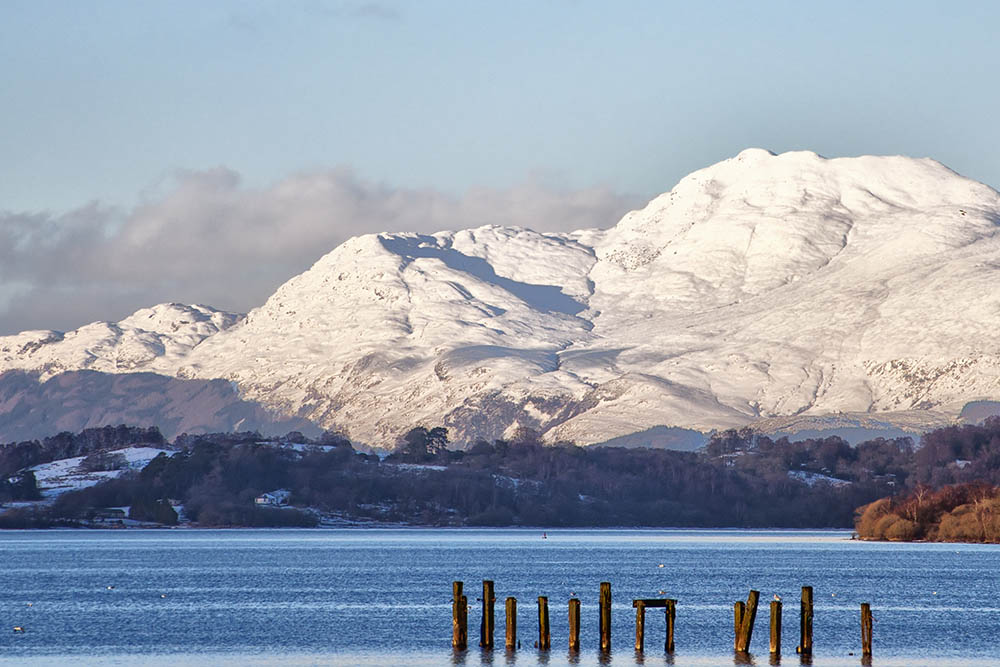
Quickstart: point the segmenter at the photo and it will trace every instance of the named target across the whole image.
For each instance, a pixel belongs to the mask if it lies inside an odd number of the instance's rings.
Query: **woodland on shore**
[[[256,433],[183,435],[167,443],[157,430],[118,426],[0,446],[0,504],[21,501],[0,509],[0,527],[100,526],[108,508],[126,508],[129,518],[155,525],[236,526],[310,526],[351,523],[444,526],[595,526],[848,528],[855,525],[865,539],[949,539],[996,540],[1000,532],[987,520],[1000,476],[1000,419],[988,419],[983,425],[949,427],[926,434],[918,447],[910,438],[872,440],[853,446],[838,437],[794,441],[770,439],[747,430],[719,432],[698,452],[543,444],[535,433],[524,429],[510,440],[481,441],[458,447],[449,442],[447,428],[414,427],[400,438],[392,454],[383,457],[358,451],[346,439],[329,433],[313,441],[295,432],[279,438],[265,438]],[[123,465],[116,449],[139,444],[167,449],[140,470],[123,470],[117,478],[61,494],[50,502],[23,503],[39,497],[31,466],[77,455],[93,469],[114,469]],[[260,506],[255,498],[278,489],[288,490],[287,506]],[[937,507],[962,512],[959,518],[934,531],[924,525],[942,516]],[[972,531],[971,511],[982,532]]]
[[[904,496],[882,498],[859,509],[855,527],[859,538],[867,540],[959,542],[1000,543],[1000,489],[983,481],[946,486],[936,490],[922,484]]]

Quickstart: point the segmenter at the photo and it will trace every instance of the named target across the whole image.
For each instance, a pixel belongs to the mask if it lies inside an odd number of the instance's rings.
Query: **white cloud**
[[[315,260],[351,236],[378,231],[436,231],[492,224],[525,226],[544,232],[610,226],[640,200],[600,188],[569,190],[528,183],[508,189],[478,188],[456,197],[428,189],[400,189],[361,180],[350,170],[338,169],[297,174],[264,189],[242,187],[239,173],[222,168],[178,173],[172,187],[127,212],[93,203],[63,214],[0,212],[0,335],[33,328],[71,329],[97,319],[117,320],[139,308],[166,301],[207,304],[241,312],[260,304],[284,281],[309,267]]]

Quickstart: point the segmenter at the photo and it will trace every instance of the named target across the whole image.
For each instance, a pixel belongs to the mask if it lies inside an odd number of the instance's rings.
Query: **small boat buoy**
[[[542,538],[543,539],[547,539],[547,534],[544,532],[543,531]]]

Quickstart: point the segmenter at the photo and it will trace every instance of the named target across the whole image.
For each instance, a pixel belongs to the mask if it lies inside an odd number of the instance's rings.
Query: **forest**
[[[838,437],[794,441],[770,439],[747,430],[718,432],[700,452],[543,444],[536,433],[525,429],[509,440],[481,441],[453,446],[444,427],[416,427],[401,436],[392,454],[384,457],[358,451],[346,439],[329,433],[313,441],[295,432],[280,438],[265,438],[256,433],[182,435],[166,444],[157,430],[118,426],[0,446],[1,501],[27,498],[38,491],[27,467],[69,456],[81,456],[98,469],[115,469],[114,448],[155,442],[173,453],[160,455],[143,468],[85,489],[63,493],[51,503],[0,509],[0,527],[91,525],[108,508],[129,507],[129,518],[167,526],[182,520],[198,526],[310,526],[351,523],[451,526],[584,526],[849,528],[854,525],[856,509],[884,498],[894,508],[913,491],[925,494],[951,485],[975,482],[990,490],[1000,477],[1000,419],[988,419],[983,425],[950,427],[926,434],[918,448],[910,438],[872,440],[853,446]],[[258,495],[278,489],[290,491],[288,507],[265,507],[253,502]]]

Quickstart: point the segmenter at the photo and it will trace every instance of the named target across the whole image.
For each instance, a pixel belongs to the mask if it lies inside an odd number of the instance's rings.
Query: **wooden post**
[[[569,619],[569,650],[572,652],[578,652],[580,649],[580,607],[581,603],[578,598],[571,598],[569,601],[569,609],[568,613]]]
[[[861,603],[861,626],[862,652],[863,656],[872,656],[873,625],[873,620],[869,603]]]
[[[743,619],[745,612],[745,603],[741,601],[737,601],[734,605],[734,650],[739,651]]]
[[[771,654],[781,654],[781,647],[782,602],[775,600],[770,603],[770,643],[769,650]]]
[[[517,638],[517,602],[515,597],[507,597],[505,602],[506,622],[505,649],[512,650],[516,648]]]
[[[640,652],[644,652],[644,636],[645,614],[645,603],[641,600],[635,600],[634,604],[636,611],[635,640],[635,651]]]
[[[667,654],[672,654],[675,648],[674,641],[674,637],[676,610],[676,599],[666,599],[667,604],[665,609],[666,615],[666,633],[665,650]]]
[[[610,582],[602,582],[600,585],[600,600],[599,609],[600,617],[599,621],[600,637],[600,650],[603,652],[610,652],[611,648],[611,586]]]
[[[800,643],[798,648],[798,652],[803,655],[811,655],[813,647],[813,588],[810,586],[802,586],[800,613]]]
[[[494,582],[490,580],[483,580],[482,612],[480,646],[485,649],[492,649],[494,644]]]
[[[540,650],[550,650],[550,630],[549,619],[548,600],[546,596],[538,596],[538,603],[539,629],[539,639],[538,646]]]
[[[739,644],[736,649],[739,652],[744,653],[749,651],[759,598],[759,592],[755,590],[751,590],[748,597],[741,625]]]
[[[463,588],[463,582],[456,580],[453,584],[453,634],[452,645],[454,649],[465,650],[467,647],[467,598],[462,594]]]

